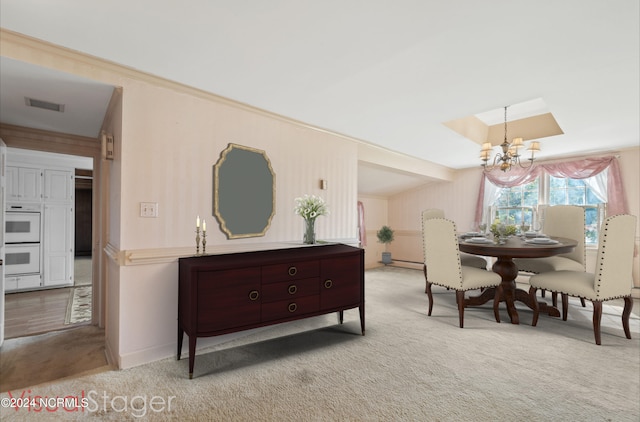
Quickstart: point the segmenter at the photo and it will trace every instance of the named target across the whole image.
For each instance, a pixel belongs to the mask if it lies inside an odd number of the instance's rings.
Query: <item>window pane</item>
[[[524,221],[526,225],[532,226],[533,216],[533,209],[526,209],[525,207],[524,212]]]
[[[570,205],[585,205],[585,196],[584,187],[579,188],[571,188],[567,189],[567,193],[568,197],[567,204]]]
[[[592,190],[587,188],[586,199],[586,204],[595,205],[602,202],[601,201],[601,200],[596,197]]]
[[[522,193],[521,189],[511,189],[511,191],[509,195],[509,206],[518,206],[521,204],[522,200]]]
[[[597,244],[598,240],[597,232],[598,226],[598,208],[587,207],[585,210],[585,217],[586,223],[585,232],[586,234],[585,239],[586,243],[591,244]]]
[[[566,187],[566,182],[564,178],[558,178],[551,176],[549,178],[550,183],[550,187],[551,189],[556,188],[562,188]]]
[[[585,186],[585,184],[583,180],[579,179],[575,179],[567,178],[567,183],[569,187],[572,187]]]
[[[507,210],[505,209],[498,209],[496,214],[496,218],[497,218],[501,221],[506,221],[507,219]]]
[[[508,221],[507,219],[508,224],[513,224],[520,225],[522,220],[521,216],[522,212],[521,209],[510,209],[508,212]]]
[[[537,189],[534,191],[525,191],[523,197],[522,205],[527,206],[533,206],[537,205],[538,201],[538,193]]]
[[[549,201],[549,205],[557,205],[566,204],[566,195],[564,190],[551,190],[549,196],[550,194]]]

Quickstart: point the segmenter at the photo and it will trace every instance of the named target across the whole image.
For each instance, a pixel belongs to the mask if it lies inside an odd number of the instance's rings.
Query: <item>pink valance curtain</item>
[[[607,186],[607,215],[623,214],[628,213],[628,207],[625,195],[617,157],[609,156],[598,158],[589,158],[572,161],[535,164],[526,169],[516,168],[506,172],[496,171],[487,173],[483,173],[476,208],[475,221],[481,221],[484,204],[485,181],[488,180],[495,185],[502,188],[517,186],[531,182],[545,172],[555,177],[566,177],[576,179],[585,179],[596,175],[608,169]]]

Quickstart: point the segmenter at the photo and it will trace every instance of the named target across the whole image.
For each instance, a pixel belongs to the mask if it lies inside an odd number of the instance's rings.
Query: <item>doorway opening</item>
[[[62,246],[43,247],[42,263],[52,262],[57,259],[56,264],[44,264],[44,271],[65,273],[57,262],[66,262],[69,274],[58,279],[57,284],[50,281],[53,277],[47,274],[39,276],[42,281],[38,286],[18,286],[12,291],[6,289],[4,298],[5,302],[4,339],[30,336],[92,324],[93,304],[93,259],[92,254],[93,200],[93,173],[94,159],[86,157],[74,157],[62,154],[22,150],[9,148],[10,153],[7,158],[7,165],[12,165],[12,151],[15,158],[21,162],[32,159],[35,166],[44,162],[50,167],[58,166],[69,169],[66,174],[74,177],[68,183],[70,194],[74,196],[69,199],[67,211],[72,211],[72,220],[67,225],[48,218],[42,218],[42,230],[45,236],[54,240]],[[47,257],[48,249],[54,250],[51,258]],[[44,213],[51,207],[45,204]],[[45,185],[51,185],[47,181],[45,169]],[[74,230],[67,234],[61,233],[69,230]],[[73,252],[69,251],[68,246],[73,247]],[[58,257],[62,249],[62,260]]]

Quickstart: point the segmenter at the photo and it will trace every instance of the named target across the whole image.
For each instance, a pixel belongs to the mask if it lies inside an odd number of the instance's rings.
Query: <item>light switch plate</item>
[[[150,218],[154,218],[158,217],[158,203],[156,202],[141,202],[140,205],[140,216],[143,217]]]

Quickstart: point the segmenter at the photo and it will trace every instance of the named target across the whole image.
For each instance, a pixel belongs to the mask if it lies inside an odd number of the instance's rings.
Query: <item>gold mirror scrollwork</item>
[[[214,166],[213,184],[214,188],[213,196],[214,214],[223,232],[231,239],[264,236],[270,225],[272,218],[275,213],[275,174],[265,151],[236,144],[230,143],[226,149],[222,152],[218,161]]]

